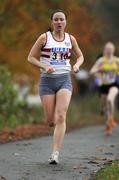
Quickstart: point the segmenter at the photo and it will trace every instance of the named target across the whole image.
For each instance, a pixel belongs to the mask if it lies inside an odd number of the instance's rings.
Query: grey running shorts
[[[69,73],[64,73],[66,74],[60,74],[49,76],[43,76],[41,75],[40,81],[39,92],[40,96],[46,95],[55,94],[61,89],[69,89],[67,90],[72,91],[72,85],[71,78]]]

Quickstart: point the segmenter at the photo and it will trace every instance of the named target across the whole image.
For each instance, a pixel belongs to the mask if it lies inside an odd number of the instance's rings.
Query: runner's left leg
[[[111,134],[112,132],[112,128],[116,126],[116,123],[114,119],[114,113],[115,103],[115,99],[118,93],[118,88],[116,87],[111,87],[109,91],[109,93],[107,97],[107,124],[106,122],[107,126],[106,131],[107,134]]]
[[[53,145],[53,151],[59,151],[63,140],[66,128],[66,115],[69,105],[71,97],[71,93],[72,94],[68,89],[62,89],[58,91],[56,95],[56,101],[55,116],[55,125],[56,123],[54,132]]]

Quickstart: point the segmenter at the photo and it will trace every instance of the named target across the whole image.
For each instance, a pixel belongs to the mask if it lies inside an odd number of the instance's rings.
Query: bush
[[[38,106],[37,108],[36,106],[31,108],[30,108],[25,101],[18,101],[19,91],[14,88],[14,83],[12,80],[12,76],[10,72],[6,66],[0,66],[0,128],[7,126],[11,128],[15,128],[16,126],[20,124],[37,123],[42,119],[43,113],[42,107]]]
[[[6,123],[9,119],[10,117],[10,120],[13,115],[15,116],[16,113],[18,109],[18,105],[19,107],[17,100],[16,100],[18,96],[18,92],[15,90],[14,85],[12,81],[12,77],[11,74],[6,66],[0,66],[0,108],[1,106],[0,111],[1,117],[3,117]]]

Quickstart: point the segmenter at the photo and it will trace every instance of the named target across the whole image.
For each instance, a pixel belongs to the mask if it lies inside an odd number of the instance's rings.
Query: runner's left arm
[[[73,70],[75,73],[79,71],[79,67],[83,64],[84,60],[84,57],[82,51],[81,51],[75,38],[71,35],[72,44],[72,48],[75,55],[77,59],[75,64],[73,66]]]

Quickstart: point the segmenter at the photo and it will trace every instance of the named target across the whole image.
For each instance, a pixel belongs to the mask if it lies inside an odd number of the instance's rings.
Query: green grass
[[[97,174],[95,180],[119,180],[119,160],[117,161],[113,161],[111,165],[107,165],[104,169],[100,170]]]

